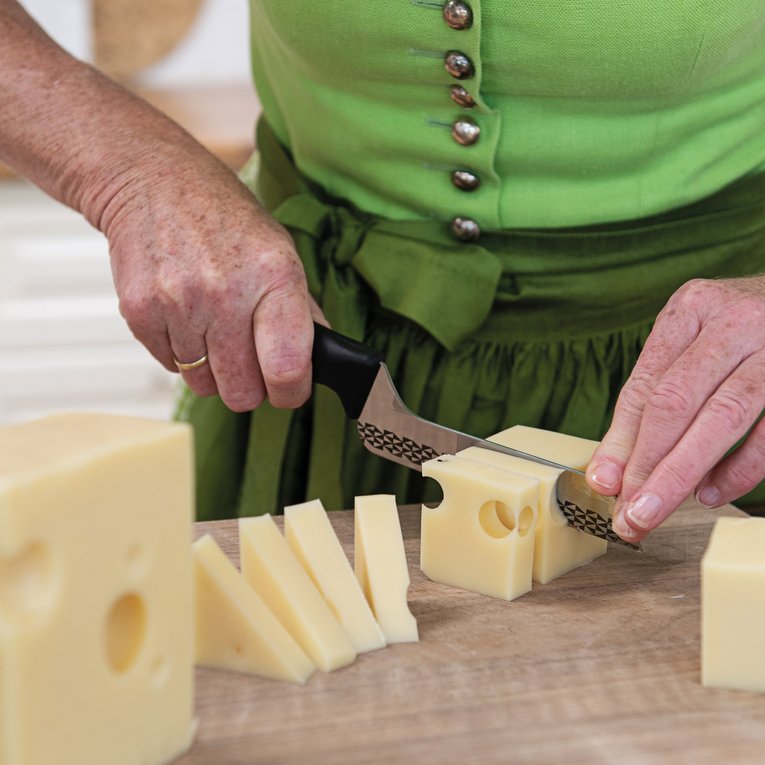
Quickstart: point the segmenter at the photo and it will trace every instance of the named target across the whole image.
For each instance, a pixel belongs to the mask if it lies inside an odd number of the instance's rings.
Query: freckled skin
[[[714,507],[736,499],[765,479],[765,421],[754,425],[765,406],[765,275],[741,278],[690,281],[675,293],[659,316],[637,363],[618,400],[612,424],[587,471],[591,486],[608,494],[618,494],[615,529],[633,542],[643,537],[667,518],[687,496],[714,486]],[[630,503],[649,493],[659,498],[659,511],[646,527],[632,521]],[[597,466],[609,461],[621,468],[622,478],[618,485],[605,492],[596,481]],[[748,433],[745,442],[736,452],[726,458],[727,451]]]
[[[182,374],[190,387],[201,396],[218,392],[231,410],[242,411],[256,407],[267,396],[275,406],[295,407],[310,395],[313,320],[326,321],[308,294],[304,273],[289,234],[264,211],[237,177],[174,122],[96,71],[68,55],[44,34],[14,0],[0,1],[0,158],[59,200],[82,212],[109,240],[112,270],[121,311],[133,333],[168,370],[177,371],[172,357],[188,362],[208,353],[210,363]]]

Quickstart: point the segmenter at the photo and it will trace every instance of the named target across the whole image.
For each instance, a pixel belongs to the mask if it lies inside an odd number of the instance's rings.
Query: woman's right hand
[[[254,408],[267,396],[276,407],[295,407],[310,395],[313,320],[325,321],[307,292],[305,275],[288,233],[263,210],[236,176],[172,120],[89,66],[73,58],[51,40],[15,0],[0,0],[0,158],[53,196],[83,213],[109,240],[113,273],[123,315],[134,334],[167,369],[177,371],[174,359],[189,363],[207,355],[208,362],[182,373],[190,388],[201,395],[219,393],[226,405],[237,412]]]
[[[109,239],[113,274],[122,313],[133,333],[166,369],[176,371],[175,359],[187,363],[207,355],[208,363],[181,373],[189,387],[200,396],[218,394],[232,411],[253,410],[267,397],[274,406],[289,408],[301,405],[310,395],[313,320],[326,321],[308,293],[304,272],[289,234],[261,208],[247,188],[218,160],[192,144],[136,158],[137,173],[108,198],[99,224]]]

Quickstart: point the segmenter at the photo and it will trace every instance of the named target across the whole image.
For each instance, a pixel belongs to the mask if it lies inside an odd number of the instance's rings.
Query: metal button
[[[475,144],[479,139],[481,130],[477,123],[471,117],[463,116],[453,123],[451,131],[452,136],[457,143],[464,146],[469,146]]]
[[[480,186],[480,180],[479,176],[469,171],[463,170],[454,170],[451,175],[453,185],[459,189],[465,191],[472,191],[476,189]]]
[[[470,28],[473,22],[473,16],[471,7],[460,0],[447,0],[443,7],[442,11],[444,20],[449,27],[456,30],[462,30]]]
[[[453,219],[451,223],[452,234],[460,241],[475,241],[480,237],[481,231],[477,222],[471,219],[458,216]]]
[[[464,108],[473,108],[476,104],[476,103],[472,95],[461,85],[452,85],[450,88],[450,94],[451,98],[455,103]]]
[[[460,51],[450,50],[444,55],[444,64],[447,71],[453,78],[461,80],[471,78],[475,75],[474,67],[469,57]]]

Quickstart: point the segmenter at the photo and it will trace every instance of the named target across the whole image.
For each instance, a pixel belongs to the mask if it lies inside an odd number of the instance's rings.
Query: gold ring
[[[176,366],[179,371],[187,371],[196,369],[202,366],[208,362],[208,355],[206,352],[203,356],[196,360],[188,363],[181,362],[174,357],[173,359]]]

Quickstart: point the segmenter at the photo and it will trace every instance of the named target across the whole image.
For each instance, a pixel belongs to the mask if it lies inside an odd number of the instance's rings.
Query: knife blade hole
[[[516,522],[514,514],[503,502],[495,500],[491,500],[484,503],[479,510],[479,521],[483,529],[489,536],[500,539],[510,534],[516,527]]]

